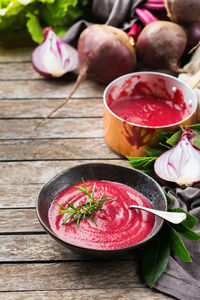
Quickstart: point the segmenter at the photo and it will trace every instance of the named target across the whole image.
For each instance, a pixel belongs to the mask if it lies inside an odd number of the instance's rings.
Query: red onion
[[[44,76],[49,77],[59,77],[63,75],[68,72],[72,71],[78,68],[79,64],[78,55],[78,51],[66,43],[62,41],[62,39],[57,36],[54,31],[51,27],[46,27],[43,32],[44,38],[44,42],[34,50],[32,54],[32,64],[35,70]]]
[[[175,183],[181,186],[189,186],[195,183],[200,181],[200,149],[193,145],[192,139],[196,134],[193,130],[188,129],[181,136],[177,145],[168,150],[159,156],[156,160],[154,165],[154,169],[155,173],[161,181]]]

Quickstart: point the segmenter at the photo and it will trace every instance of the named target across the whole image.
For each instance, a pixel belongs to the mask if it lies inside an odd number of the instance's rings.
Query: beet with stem
[[[96,80],[107,84],[116,78],[122,75],[129,73],[133,71],[136,64],[136,59],[135,50],[132,46],[129,37],[126,33],[119,29],[111,26],[105,25],[100,25],[96,24],[90,26],[83,31],[80,36],[78,43],[78,51],[80,66],[79,74],[75,83],[71,91],[64,101],[53,110],[38,124],[36,128],[38,127],[48,118],[66,103],[67,103],[79,85],[87,76],[95,79]]]
[[[178,67],[178,63],[186,47],[187,41],[187,36],[185,32],[181,26],[172,22],[166,21],[155,21],[145,26],[138,38],[136,45],[136,49],[143,64],[149,67],[156,68],[166,68],[172,71],[177,72],[182,72],[182,69]]]

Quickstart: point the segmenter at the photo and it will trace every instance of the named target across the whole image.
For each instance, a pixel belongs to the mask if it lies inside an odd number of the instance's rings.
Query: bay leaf
[[[170,252],[170,243],[169,232],[170,231],[166,230],[166,226],[165,223],[161,231],[156,236],[153,240],[146,245],[142,252],[142,267],[143,275],[146,281],[151,288],[153,287],[155,283],[164,271],[166,268],[169,260]]]

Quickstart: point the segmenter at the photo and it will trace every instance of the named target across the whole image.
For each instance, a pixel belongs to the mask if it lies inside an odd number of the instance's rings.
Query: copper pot
[[[114,151],[123,156],[128,156],[141,157],[146,155],[145,148],[154,147],[158,144],[158,133],[163,132],[171,132],[179,128],[180,126],[185,125],[193,124],[195,120],[197,108],[197,97],[191,88],[186,84],[175,77],[157,72],[136,72],[138,73],[133,73],[122,76],[116,79],[109,84],[105,90],[103,98],[104,98],[104,115],[103,119],[104,137],[105,141]],[[166,91],[172,96],[177,90],[181,91],[183,95],[183,99],[186,104],[186,106],[190,113],[186,118],[179,122],[170,125],[153,127],[139,125],[125,121],[112,112],[108,104],[110,98],[114,101],[119,99],[121,93],[125,93],[127,97],[130,96],[133,89],[137,83],[142,81],[146,83],[149,89],[154,89],[154,96],[166,99]],[[144,95],[149,93],[148,88]]]

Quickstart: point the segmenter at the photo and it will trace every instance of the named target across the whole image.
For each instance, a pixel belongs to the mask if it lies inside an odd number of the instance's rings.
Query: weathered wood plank
[[[89,258],[85,256],[77,254],[66,248],[54,240],[47,234],[45,235],[20,235],[4,236],[0,236],[0,262],[17,262],[24,261],[22,262],[41,261],[48,261],[53,260],[51,261],[78,260],[89,260]]]
[[[66,169],[79,165],[87,163],[103,163],[116,164],[129,167],[129,163],[126,159],[122,159],[108,160],[106,158],[103,160],[90,160],[56,161],[46,161],[24,162],[0,162],[0,187],[4,189],[4,184],[14,185],[17,184],[44,184],[48,182],[52,178],[60,172]]]
[[[110,149],[102,138],[96,139],[54,139],[46,140],[48,139],[40,140],[12,140],[6,141],[2,140],[0,144],[0,160],[5,160],[9,161],[16,160],[33,160],[70,159],[103,159],[105,158],[110,159],[115,158],[116,160],[119,156]]]
[[[40,224],[37,218],[35,209],[8,209],[10,210],[5,209],[1,209],[0,212],[0,233],[4,233],[31,232],[44,232],[43,228]]]
[[[44,300],[64,300],[62,299],[72,300],[76,299],[83,300],[97,300],[95,299],[104,300],[136,300],[140,299],[151,300],[160,300],[173,299],[175,298],[162,294],[157,291],[141,287],[143,288],[132,288],[128,289],[124,288],[118,289],[93,289],[85,290],[87,289],[79,290],[57,291],[41,291],[19,292],[0,292],[0,298],[6,300],[39,300],[37,299]]]
[[[0,262],[6,262],[10,263],[15,262],[31,262],[38,261],[36,262],[53,261],[60,261],[75,260],[79,261],[88,260],[96,260],[96,258],[78,254],[64,247],[54,240],[47,234],[37,235],[38,234],[30,235],[16,235],[0,236]],[[133,253],[129,253],[131,254],[124,255],[123,260],[131,259],[136,259]],[[121,258],[115,257],[116,261]]]
[[[36,79],[40,79],[44,78],[39,73],[34,70],[32,65],[30,61],[29,62],[19,63],[13,62],[15,63],[1,63],[1,54],[0,56],[0,80],[19,80]]]
[[[63,100],[45,99],[40,99],[32,100],[30,99],[22,100],[4,100],[0,101],[0,118],[41,118],[48,114],[52,110]],[[74,117],[78,118],[85,117],[102,117],[103,113],[103,103],[102,99],[90,98],[92,99],[75,99],[73,98],[62,108],[55,113],[52,117],[54,118],[59,117],[69,117],[73,118]]]
[[[42,184],[28,184],[30,185],[24,184],[18,184],[16,185],[8,184],[6,185],[0,185],[0,208],[7,208],[12,207],[16,208],[31,207],[35,207],[36,196],[38,195],[42,187]]]
[[[6,48],[1,46],[0,49],[0,62],[5,62],[3,63],[10,62],[20,62],[31,61],[31,54],[34,48],[32,47],[34,46],[29,47],[31,46],[16,48]]]
[[[0,139],[24,139],[57,138],[63,138],[61,139],[70,138],[80,138],[103,137],[103,126],[101,118],[70,118],[66,119],[49,119],[41,126],[35,131],[36,126],[39,122],[39,120],[33,119],[26,119],[22,120],[18,119],[0,120]]]
[[[119,261],[75,262],[50,263],[48,264],[4,264],[0,265],[0,291],[17,291],[44,290],[83,289],[93,289],[118,288],[116,289],[124,288],[143,287],[143,282],[139,275],[138,267],[135,261],[130,261]]]
[[[0,81],[0,99],[19,99],[26,98],[31,99],[36,98],[34,99],[41,98],[59,98],[57,99],[65,98],[70,92],[75,80],[75,78],[72,80],[61,80],[49,79],[28,81]],[[74,98],[102,97],[105,86],[90,80],[85,80],[80,86],[74,94]]]
[[[10,185],[0,185],[0,208],[6,208],[13,207],[17,208],[30,207],[32,208],[35,207],[36,196],[38,195],[43,185],[39,184],[31,184],[27,185],[22,184],[14,185],[8,184]]]

